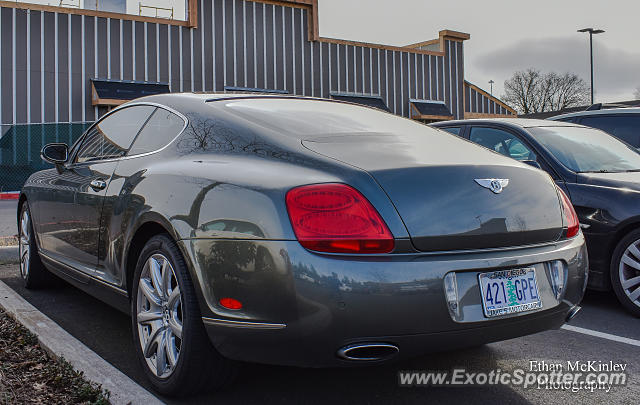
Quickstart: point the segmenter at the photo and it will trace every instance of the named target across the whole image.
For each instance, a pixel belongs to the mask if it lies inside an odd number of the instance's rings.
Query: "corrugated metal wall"
[[[506,115],[516,114],[505,107],[487,95],[480,92],[469,86],[465,86],[465,97],[466,99],[465,112],[472,113]]]
[[[338,43],[308,41],[308,9],[240,0],[203,0],[199,2],[198,28],[88,16],[8,8],[0,9],[0,122],[4,124],[52,122],[82,122],[95,120],[101,114],[91,103],[90,78],[169,82],[172,91],[223,91],[226,86],[277,89],[300,95],[329,97],[331,92],[342,92],[380,95],[393,112],[408,116],[410,99],[444,100],[457,118],[463,118],[464,98],[463,43],[445,40],[446,56],[425,54]]]

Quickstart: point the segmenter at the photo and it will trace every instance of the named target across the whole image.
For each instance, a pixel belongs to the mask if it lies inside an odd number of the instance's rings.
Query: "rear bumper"
[[[384,342],[398,346],[400,358],[512,338],[561,326],[572,307],[579,303],[584,293],[588,263],[583,236],[552,245],[500,251],[447,254],[408,254],[361,257],[342,255],[321,255],[307,251],[294,241],[253,241],[197,239],[181,241],[182,249],[190,258],[194,278],[200,286],[202,315],[211,340],[219,352],[229,358],[251,362],[318,367],[355,364],[337,357],[336,352],[346,345],[364,342]],[[487,320],[482,313],[477,273],[523,266],[535,266],[543,308],[525,313]],[[541,263],[560,259],[566,263],[568,277],[564,296],[559,302],[552,293],[549,280]],[[443,283],[444,276],[453,270],[458,276],[461,315],[456,318],[450,313],[445,299]],[[234,297],[244,304],[241,311],[225,310],[216,303],[221,297]]]

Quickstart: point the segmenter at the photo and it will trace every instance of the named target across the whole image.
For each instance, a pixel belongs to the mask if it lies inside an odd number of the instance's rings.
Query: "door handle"
[[[94,191],[98,191],[102,190],[106,188],[106,183],[104,180],[96,179],[97,180],[93,180],[90,182],[90,186]]]

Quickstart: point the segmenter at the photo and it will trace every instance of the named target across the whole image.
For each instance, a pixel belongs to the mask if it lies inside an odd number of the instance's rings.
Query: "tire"
[[[625,308],[635,316],[640,317],[640,228],[628,234],[619,242],[614,251],[611,262],[610,275],[613,289],[618,299]]]
[[[32,218],[27,201],[20,206],[20,215],[18,223],[19,254],[20,272],[24,285],[28,289],[34,289],[41,288],[48,285],[53,279],[53,275],[47,270],[41,261],[38,251],[33,230]]]
[[[236,364],[222,357],[210,343],[203,324],[194,287],[184,260],[175,242],[168,235],[162,234],[153,237],[147,242],[138,259],[134,275],[131,299],[132,329],[136,352],[145,373],[157,391],[165,396],[190,396],[206,390],[217,389],[229,384],[236,375]],[[155,271],[156,277],[151,276]]]

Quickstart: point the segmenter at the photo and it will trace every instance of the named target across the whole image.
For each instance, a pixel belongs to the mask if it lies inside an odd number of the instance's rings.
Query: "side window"
[[[441,129],[454,135],[459,136],[460,136],[461,128],[462,127],[442,127],[439,129]]]
[[[75,159],[75,163],[80,163],[98,160],[121,157],[125,155],[135,137],[139,131],[156,107],[148,106],[134,106],[125,108],[107,116],[91,128],[82,141]]]
[[[476,127],[472,127],[470,134],[470,140],[497,152],[520,161],[529,160],[536,161],[536,155],[515,136],[509,132],[494,128]]]
[[[580,124],[602,130],[626,142],[635,147],[640,147],[640,115],[632,114],[622,114],[614,116],[595,116],[583,118]]]
[[[136,138],[127,155],[133,155],[156,151],[162,148],[172,141],[180,132],[183,128],[185,123],[183,119],[177,115],[169,111],[162,108],[158,108],[145,125]]]

